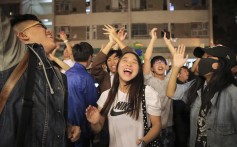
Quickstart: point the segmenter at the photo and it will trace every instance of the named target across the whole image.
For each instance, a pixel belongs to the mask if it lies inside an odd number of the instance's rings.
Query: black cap
[[[231,49],[227,47],[223,46],[215,46],[213,47],[206,48],[196,47],[193,52],[193,53],[195,57],[202,58],[202,55],[203,57],[204,53],[206,53],[215,57],[220,57],[225,59],[230,63],[231,67],[235,66],[237,63],[236,59],[236,55],[234,51]]]

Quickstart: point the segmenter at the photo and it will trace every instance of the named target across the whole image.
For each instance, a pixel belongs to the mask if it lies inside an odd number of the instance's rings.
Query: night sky
[[[213,25],[214,39],[214,43],[217,44],[222,44],[231,48],[232,49],[234,49],[237,54],[237,0],[213,0]]]

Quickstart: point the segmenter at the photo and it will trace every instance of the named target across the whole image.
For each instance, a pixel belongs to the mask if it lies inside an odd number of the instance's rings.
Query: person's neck
[[[154,73],[154,77],[160,79],[160,80],[164,80],[164,76],[165,78],[164,74],[158,74]]]
[[[65,57],[64,60],[69,60],[71,58],[69,57]]]
[[[212,76],[205,76],[205,81],[206,79],[207,84],[209,84],[211,77]]]
[[[131,86],[127,85],[125,84],[127,83],[121,82],[120,81],[119,87],[120,91],[125,92],[123,93],[128,93],[129,87]]]
[[[79,63],[85,67],[86,69],[88,65],[88,63],[87,62],[77,62]]]
[[[184,83],[188,82],[186,81],[188,80],[186,80],[179,78],[178,79],[178,80]]]

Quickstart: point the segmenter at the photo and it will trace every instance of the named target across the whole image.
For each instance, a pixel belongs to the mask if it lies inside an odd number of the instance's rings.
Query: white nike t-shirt
[[[143,118],[142,109],[140,109],[139,117],[138,120],[136,120],[129,116],[127,113],[130,109],[129,108],[128,98],[127,94],[122,92],[123,91],[118,90],[118,93],[114,103],[113,103],[108,114],[109,129],[110,139],[110,147],[137,147],[136,142],[138,139],[142,138],[144,133],[143,124]],[[147,112],[148,113],[155,116],[160,116],[161,114],[161,105],[160,100],[158,96],[158,94],[154,89],[149,86],[146,86],[145,91],[145,96]],[[108,96],[109,90],[111,89],[104,91],[97,102],[98,105],[102,108]]]

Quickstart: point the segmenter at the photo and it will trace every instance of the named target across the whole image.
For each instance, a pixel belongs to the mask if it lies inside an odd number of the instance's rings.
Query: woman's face
[[[135,55],[131,53],[128,53],[124,55],[121,59],[118,65],[118,72],[120,83],[126,83],[128,82],[137,76],[139,69],[139,65],[138,60]]]
[[[219,61],[218,57],[214,57],[206,53],[205,53],[201,59],[200,60],[198,66],[198,72],[200,76],[208,77],[212,75],[215,70],[218,69],[218,59]]]

